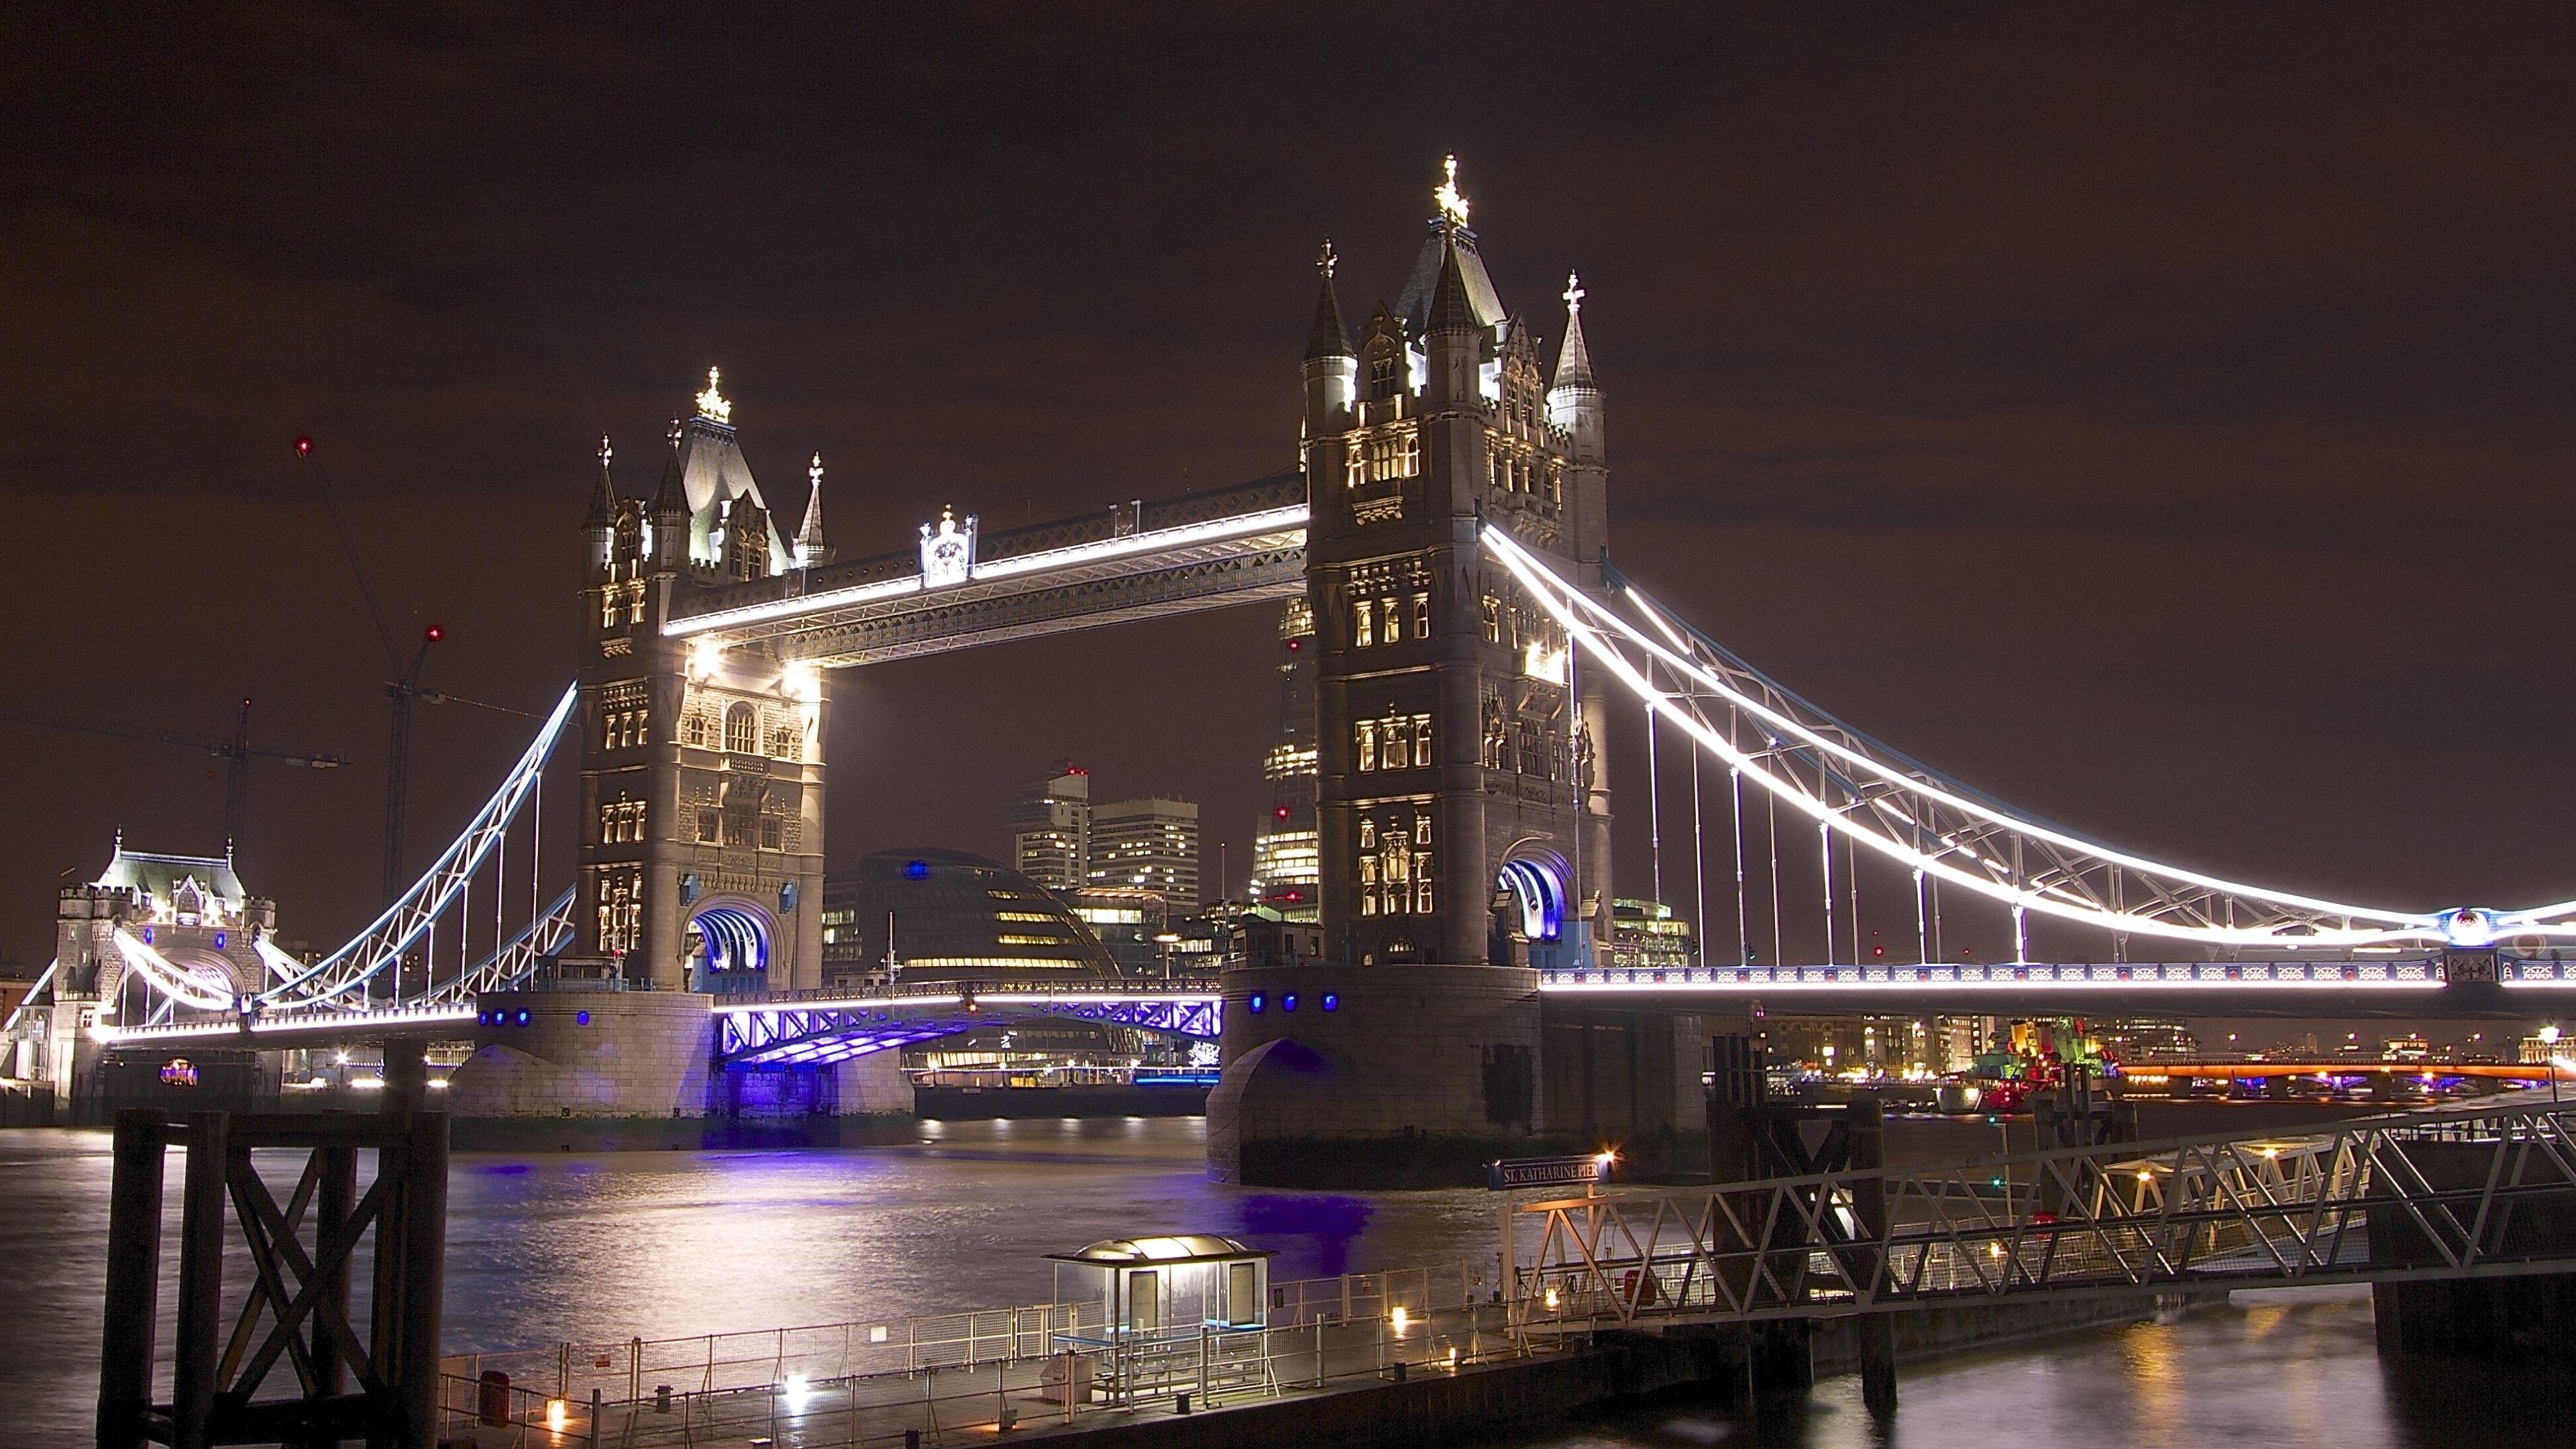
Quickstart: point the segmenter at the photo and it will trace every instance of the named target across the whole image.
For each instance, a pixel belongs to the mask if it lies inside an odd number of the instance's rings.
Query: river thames
[[[457,1156],[452,1169],[445,1342],[450,1351],[705,1333],[1043,1302],[1053,1279],[1043,1255],[1107,1237],[1162,1231],[1217,1231],[1275,1252],[1281,1281],[1427,1263],[1488,1262],[1496,1244],[1492,1197],[1479,1191],[1348,1194],[1239,1189],[1205,1180],[1202,1120],[1194,1119],[925,1123],[915,1144],[854,1150]],[[1750,1425],[1689,1406],[1534,1433],[1528,1446],[1959,1446],[2113,1442],[2136,1446],[2491,1446],[2555,1432],[2548,1397],[2515,1378],[2450,1369],[2434,1375],[2384,1372],[2375,1352],[2365,1290],[2240,1294],[2225,1308],[2057,1340],[2043,1346],[1906,1368],[1895,1419],[1877,1425],[1860,1406],[1856,1379],[1824,1379],[1802,1405],[1776,1407]],[[10,1407],[9,1443],[76,1445],[91,1434],[109,1165],[105,1132],[0,1131],[1,1391]]]

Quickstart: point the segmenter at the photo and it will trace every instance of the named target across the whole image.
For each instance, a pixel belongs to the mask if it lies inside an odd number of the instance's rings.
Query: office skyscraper
[[[1012,868],[1042,886],[1059,893],[1079,889],[1087,883],[1091,866],[1090,839],[1093,814],[1088,770],[1067,759],[1058,760],[1045,777],[1029,786],[1005,808],[1005,823],[1012,836]]]
[[[1200,903],[1199,857],[1199,808],[1195,803],[1169,798],[1153,797],[1096,806],[1089,813],[1088,882],[1092,887],[1140,889],[1160,892],[1174,913],[1195,910]]]
[[[1253,841],[1252,898],[1294,921],[1316,920],[1319,859],[1315,801],[1317,768],[1314,621],[1307,599],[1289,601],[1280,618],[1276,670],[1278,686],[1278,723],[1262,767],[1271,794]]]

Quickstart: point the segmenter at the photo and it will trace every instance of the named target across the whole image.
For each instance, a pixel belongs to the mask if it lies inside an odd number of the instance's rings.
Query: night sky
[[[2395,907],[2576,897],[2567,558],[2576,373],[2576,119],[2568,13],[2543,6],[1924,7],[1548,8],[1366,7],[1259,20],[1216,7],[1083,9],[1084,24],[1036,28],[1024,7],[470,7],[118,9],[17,6],[0,216],[6,501],[15,545],[0,652],[16,705],[218,735],[248,693],[261,741],[351,755],[336,775],[258,767],[243,863],[294,939],[335,944],[377,906],[388,664],[324,505],[339,505],[397,642],[444,623],[429,685],[540,711],[571,673],[581,519],[603,430],[629,492],[651,490],[664,424],[716,363],[764,491],[792,516],[819,448],[831,536],[845,557],[900,547],[946,501],[998,527],[1255,477],[1292,462],[1317,243],[1332,238],[1353,319],[1400,288],[1451,150],[1503,299],[1554,344],[1569,267],[1610,402],[1614,558],[1702,626],[1835,713],[1992,792],[2131,849],[2269,884]],[[1263,790],[1273,612],[1263,607],[841,674],[830,751],[834,858],[905,843],[1001,852],[1000,801],[1056,754],[1083,759],[1106,796],[1173,790],[1201,801],[1239,887]],[[0,832],[0,958],[42,964],[56,885],[96,874],[118,825],[140,848],[220,849],[221,766],[180,750],[4,726],[11,828]],[[414,863],[452,833],[524,742],[528,720],[455,707],[424,711],[415,741]],[[1623,870],[1642,885],[1645,811],[1632,717],[1619,770]]]

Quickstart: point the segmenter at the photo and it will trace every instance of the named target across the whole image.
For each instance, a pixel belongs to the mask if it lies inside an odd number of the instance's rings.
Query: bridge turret
[[[1455,246],[1443,246],[1438,280],[1432,294],[1424,338],[1426,358],[1425,403],[1432,407],[1453,406],[1476,399],[1480,392],[1479,379],[1487,333],[1471,300]]]
[[[823,471],[819,451],[813,454],[808,470],[809,498],[793,547],[792,568],[805,569],[832,562],[834,552],[826,541],[820,493]]]
[[[1347,428],[1348,418],[1355,397],[1358,360],[1344,327],[1332,279],[1337,260],[1329,239],[1322,246],[1317,262],[1321,282],[1315,314],[1303,363],[1306,403],[1306,430],[1311,437]]]
[[[599,448],[599,473],[591,507],[583,525],[588,549],[589,576],[594,583],[607,579],[614,556],[617,527],[622,505],[611,476],[612,449],[608,435],[602,434]]]
[[[1547,398],[1548,422],[1567,435],[1566,506],[1572,522],[1572,551],[1585,583],[1598,591],[1607,529],[1606,432],[1604,393],[1593,370],[1580,318],[1580,307],[1586,294],[1575,274],[1569,273],[1563,297],[1567,307],[1566,330]]]
[[[681,445],[684,434],[682,422],[674,418],[669,431],[669,451],[660,484],[651,506],[653,570],[658,573],[677,573],[685,567],[688,557],[691,511],[683,479]]]

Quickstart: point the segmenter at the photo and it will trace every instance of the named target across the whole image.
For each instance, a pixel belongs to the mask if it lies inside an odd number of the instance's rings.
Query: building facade
[[[1159,796],[1099,805],[1091,809],[1086,883],[1089,888],[1151,891],[1161,895],[1170,911],[1193,912],[1201,905],[1199,807],[1194,802]]]
[[[1264,755],[1263,772],[1270,799],[1253,837],[1252,899],[1290,921],[1317,921],[1320,860],[1316,821],[1317,775],[1314,612],[1306,600],[1297,598],[1284,607],[1278,627],[1279,653],[1276,664],[1278,716],[1271,744]]]
[[[1080,889],[1090,881],[1092,813],[1088,769],[1063,758],[1005,807],[1005,825],[1012,838],[1012,868],[1046,888],[1060,893]]]
[[[672,424],[659,488],[649,501],[620,494],[604,439],[594,504],[586,521],[580,683],[582,803],[575,953],[610,958],[631,985],[667,990],[755,985],[796,990],[820,985],[826,687],[819,670],[787,662],[763,644],[730,648],[666,638],[661,628],[676,600],[695,590],[796,575],[831,558],[822,528],[820,458],[807,470],[811,492],[793,545],[781,536],[738,441],[731,410],[713,370],[691,416]]]
[[[1569,639],[1480,549],[1478,530],[1498,526],[1585,586],[1599,589],[1607,520],[1604,403],[1579,326],[1580,289],[1568,282],[1566,329],[1550,378],[1528,319],[1507,315],[1487,271],[1452,166],[1412,272],[1394,307],[1379,304],[1353,343],[1342,323],[1330,246],[1305,360],[1304,464],[1309,486],[1308,595],[1315,630],[1318,718],[1334,724],[1318,741],[1319,889],[1329,947],[1359,964],[1575,964],[1611,938],[1608,800],[1601,687],[1579,679]]]

